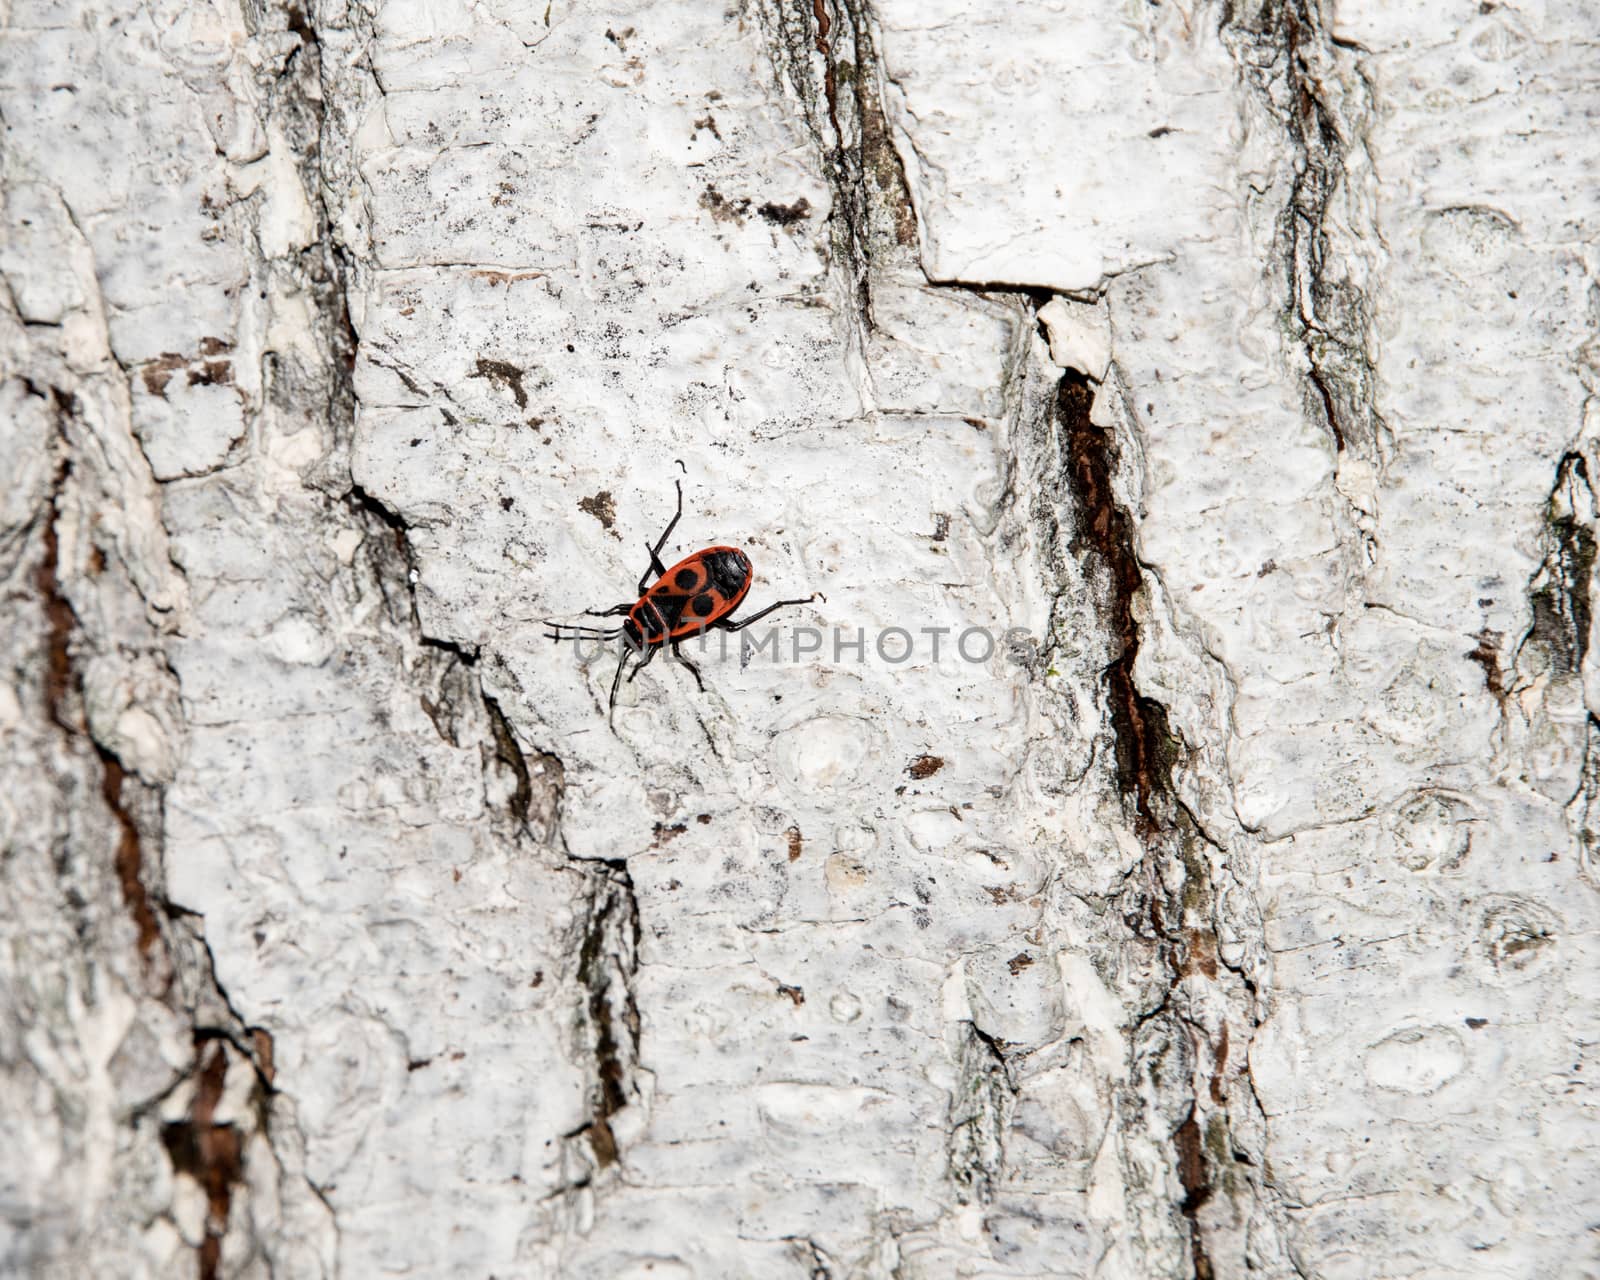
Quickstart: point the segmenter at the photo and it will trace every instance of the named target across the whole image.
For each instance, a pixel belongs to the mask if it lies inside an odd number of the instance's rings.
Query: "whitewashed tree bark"
[[[1600,379],[1600,56],[1591,4],[1281,0],[1064,5],[758,0],[737,4],[6,0],[0,58],[2,158],[0,786],[0,1272],[32,1276],[901,1277],[1594,1276],[1599,673],[1591,643]],[[755,601],[825,592],[788,619],[827,629],[823,653],[794,662],[705,657],[706,693],[664,661],[629,684],[607,729],[608,661],[581,667],[538,624],[625,597],[670,509],[681,458],[687,510],[668,553],[734,541],[756,561]],[[953,651],[968,626],[1021,630],[980,664]],[[881,658],[872,638],[896,625],[918,634],[909,662]]]

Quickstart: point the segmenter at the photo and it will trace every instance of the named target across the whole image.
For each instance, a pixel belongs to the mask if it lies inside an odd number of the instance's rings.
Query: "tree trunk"
[[[10,0],[4,12],[0,560],[5,586],[0,722],[1,1271],[26,1276],[727,1278],[1580,1276],[1591,1269],[1600,1131],[1586,1097],[1600,933],[1600,671],[1590,653],[1600,422],[1600,144],[1592,6],[1237,0],[1061,6],[805,0],[647,4]],[[690,657],[705,683],[664,656],[609,698],[617,654],[548,641],[542,620],[628,602],[682,488],[683,514],[660,556],[732,543],[755,562],[748,611],[822,593]]]

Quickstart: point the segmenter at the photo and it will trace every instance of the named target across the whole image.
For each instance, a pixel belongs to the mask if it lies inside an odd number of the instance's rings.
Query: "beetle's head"
[[[751,562],[742,550],[730,548],[714,552],[708,558],[708,571],[712,585],[726,598],[731,599],[743,589],[749,580],[752,570]]]

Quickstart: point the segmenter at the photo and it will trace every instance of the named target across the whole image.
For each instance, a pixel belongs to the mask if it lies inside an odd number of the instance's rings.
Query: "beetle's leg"
[[[651,573],[655,574],[658,579],[665,576],[666,567],[659,557],[657,549],[651,548],[647,545],[647,552],[650,557],[650,565],[640,583],[639,589],[642,596],[645,591],[646,583]]]
[[[782,607],[809,603],[819,598],[825,599],[819,592],[802,599],[785,600],[779,601],[737,623],[723,621],[716,624],[721,629],[734,632],[739,631]]]
[[[637,663],[627,679],[630,684],[638,673],[651,662],[656,654],[659,650],[660,646],[656,646],[648,649],[643,659]]]
[[[605,610],[583,610],[584,616],[604,617],[625,615],[630,612],[636,602],[626,602]]]
[[[700,692],[704,693],[704,687],[698,667],[682,654],[679,642],[673,642],[672,647],[674,660],[684,666],[695,678]]]
[[[622,672],[627,663],[629,657],[634,651],[630,646],[624,645],[622,654],[611,685],[608,703],[608,723],[614,718],[615,703]]]
[[[649,549],[650,565],[640,579],[637,594],[643,596],[651,573],[655,572],[658,577],[665,575],[665,569],[660,560],[659,555],[682,515],[682,497],[681,482],[675,478],[675,486],[677,493],[677,506],[674,516],[653,548]]]

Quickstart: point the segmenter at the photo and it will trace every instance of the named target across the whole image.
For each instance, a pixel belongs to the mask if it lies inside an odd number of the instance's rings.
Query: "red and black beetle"
[[[675,478],[678,505],[674,515],[654,547],[647,546],[650,561],[637,586],[638,599],[603,610],[584,610],[586,616],[605,617],[626,615],[620,627],[608,629],[547,621],[549,639],[557,641],[587,637],[607,641],[621,639],[625,647],[610,689],[608,710],[613,710],[621,677],[629,657],[644,653],[629,676],[629,682],[665,647],[671,647],[674,658],[693,674],[700,690],[705,691],[699,669],[681,653],[680,643],[713,629],[736,632],[785,606],[809,603],[820,596],[779,601],[736,623],[730,617],[746,597],[752,582],[752,563],[740,548],[721,545],[701,549],[667,569],[659,555],[682,515],[683,500],[681,482]],[[653,572],[658,580],[648,583]]]

